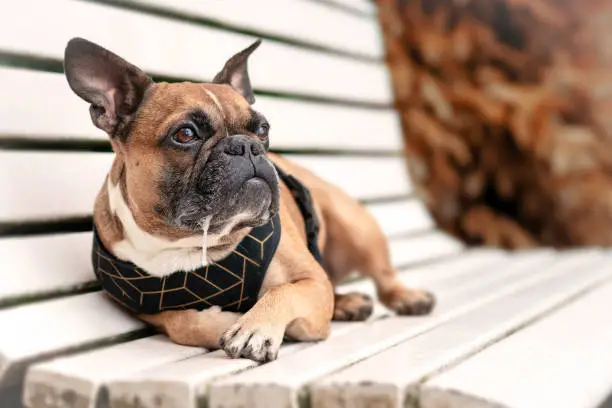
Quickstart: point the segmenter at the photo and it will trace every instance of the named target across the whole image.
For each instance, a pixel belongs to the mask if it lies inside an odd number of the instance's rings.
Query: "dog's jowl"
[[[366,209],[338,188],[288,160],[268,152],[270,127],[264,113],[253,108],[255,100],[247,69],[247,60],[259,45],[259,41],[231,57],[210,83],[176,83],[154,82],[145,72],[104,48],[77,37],[69,42],[65,51],[65,72],[70,88],[87,103],[93,124],[107,133],[114,152],[114,161],[95,201],[92,258],[95,273],[107,295],[121,307],[158,328],[179,344],[224,349],[229,355],[264,362],[275,359],[284,335],[299,341],[318,341],[328,337],[331,320],[365,320],[372,311],[372,299],[358,293],[335,295],[333,287],[353,270],[374,279],[381,302],[400,314],[426,314],[433,308],[434,298],[428,292],[404,288],[390,262],[387,242],[376,222]]]

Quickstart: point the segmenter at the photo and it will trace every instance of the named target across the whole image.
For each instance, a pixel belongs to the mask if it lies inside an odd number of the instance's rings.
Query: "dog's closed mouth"
[[[244,195],[249,196],[255,202],[262,199],[272,194],[272,189],[269,182],[265,179],[258,176],[254,176],[254,177],[247,179],[243,184],[240,189],[239,195]],[[266,200],[270,200],[269,196]]]

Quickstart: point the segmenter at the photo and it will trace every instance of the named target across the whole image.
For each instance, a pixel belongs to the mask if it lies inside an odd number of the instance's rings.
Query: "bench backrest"
[[[71,92],[62,73],[62,54],[67,41],[76,35],[97,42],[146,70],[154,79],[207,81],[230,55],[259,37],[265,41],[250,61],[250,75],[257,94],[256,108],[264,112],[272,125],[271,147],[344,188],[370,208],[389,237],[395,266],[402,267],[460,251],[462,245],[433,229],[433,222],[422,204],[414,196],[402,153],[402,134],[399,120],[392,106],[391,80],[383,59],[384,48],[373,4],[365,0],[265,0],[236,2],[152,0],[52,1],[23,0],[0,5],[0,86],[2,98],[0,120],[0,308],[97,289],[89,260],[92,205],[113,157],[106,136],[91,124],[86,104]]]

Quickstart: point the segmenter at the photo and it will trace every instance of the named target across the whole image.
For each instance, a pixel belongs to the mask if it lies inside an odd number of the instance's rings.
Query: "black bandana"
[[[216,305],[224,310],[244,313],[255,304],[268,267],[276,251],[281,235],[280,219],[278,214],[266,224],[253,229],[227,257],[219,261],[189,272],[178,271],[164,277],[152,276],[131,262],[122,261],[109,252],[103,245],[94,226],[92,257],[95,274],[107,294],[120,304],[137,313],[154,314],[167,310],[188,309],[196,309],[201,310]],[[322,265],[322,260],[317,244],[319,226],[309,191],[296,179],[277,168],[280,177],[291,191],[299,207],[305,222],[309,249],[317,261]]]

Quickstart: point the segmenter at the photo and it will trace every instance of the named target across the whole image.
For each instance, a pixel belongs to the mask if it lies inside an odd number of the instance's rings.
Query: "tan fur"
[[[335,312],[333,286],[354,270],[373,278],[383,303],[402,314],[427,314],[433,305],[433,297],[427,293],[406,288],[398,281],[396,272],[390,263],[388,245],[382,232],[367,210],[337,187],[331,185],[304,168],[274,154],[268,157],[310,189],[321,224],[319,244],[325,259],[325,270],[318,264],[307,249],[304,225],[299,209],[285,186],[281,184],[280,218],[283,231],[278,249],[267,273],[258,301],[250,311],[243,315],[221,311],[215,308],[199,312],[194,310],[163,312],[157,315],[141,315],[142,319],[158,327],[177,343],[212,348],[223,347],[230,356],[245,356],[261,362],[275,358],[284,334],[303,342],[327,338],[332,317],[341,320],[365,319],[371,311],[371,300],[356,294],[336,296]],[[250,105],[228,85],[196,84],[189,83],[175,84],[158,83],[151,86],[139,111],[133,122],[126,142],[112,141],[117,157],[109,176],[110,184],[121,186],[121,194],[138,228],[147,233],[166,240],[169,247],[180,242],[194,242],[186,246],[185,251],[198,249],[193,233],[175,229],[167,225],[151,210],[160,200],[150,182],[158,179],[165,162],[170,160],[183,166],[185,171],[190,171],[189,162],[178,153],[161,153],[157,139],[188,110],[196,107],[205,111],[216,123],[224,126],[227,132],[220,132],[205,144],[214,145],[224,134],[245,130]],[[105,186],[96,200],[95,219],[103,242],[109,249],[128,239],[125,216],[122,220],[111,207],[117,204],[109,202],[109,194]],[[245,230],[218,237],[211,247],[231,249],[249,232]]]

